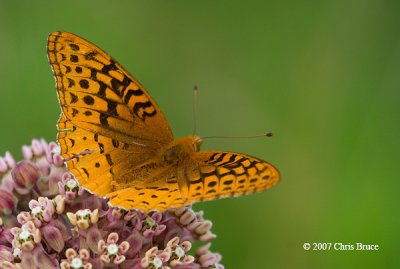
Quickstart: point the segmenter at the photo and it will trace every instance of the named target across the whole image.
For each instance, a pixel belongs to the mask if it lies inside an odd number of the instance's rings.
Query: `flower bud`
[[[14,207],[15,207],[16,199],[12,194],[3,188],[0,188],[0,216],[10,215],[13,211]]]
[[[31,191],[30,190],[36,183],[39,177],[39,172],[37,168],[32,162],[28,161],[22,161],[18,163],[17,164],[11,173],[13,179],[16,187],[16,190],[21,194],[26,194]]]
[[[12,253],[12,248],[4,245],[0,245],[0,261],[9,261],[9,262],[13,261],[14,257]]]
[[[60,253],[63,249],[65,244],[64,243],[63,234],[62,236],[61,231],[54,226],[50,224],[48,224],[41,229],[42,234],[48,245],[57,252]]]

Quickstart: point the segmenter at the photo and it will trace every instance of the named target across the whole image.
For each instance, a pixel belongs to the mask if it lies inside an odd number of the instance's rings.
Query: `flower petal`
[[[120,264],[125,261],[126,257],[123,255],[119,255],[114,259],[113,263],[118,265],[119,264]]]
[[[108,244],[113,243],[117,243],[119,239],[119,237],[117,233],[113,232],[114,233],[110,233],[108,236],[107,241]]]
[[[123,241],[119,246],[119,248],[118,246],[120,252],[123,254],[124,254],[128,251],[130,246],[128,242],[127,241]]]
[[[58,263],[55,259],[51,259],[48,255],[44,250],[44,249],[37,247],[39,248],[36,248],[33,254],[34,260],[34,262],[37,268],[44,269],[55,269],[58,264]]]
[[[88,246],[94,253],[99,254],[100,252],[98,248],[98,243],[102,238],[101,234],[98,228],[91,226],[87,231],[86,244],[87,242]]]
[[[63,249],[65,244],[64,243],[64,239],[60,230],[53,226],[49,224],[47,225],[46,225],[42,228],[41,229],[42,234],[48,246],[55,250],[56,252],[60,253]]]

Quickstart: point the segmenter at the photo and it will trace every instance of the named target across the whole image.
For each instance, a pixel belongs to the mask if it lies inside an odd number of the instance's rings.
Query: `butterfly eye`
[[[196,142],[194,142],[192,143],[193,149],[196,153],[197,152],[200,150],[200,144]]]
[[[175,157],[176,154],[174,149],[170,149],[168,154],[170,155],[168,156],[172,158]]]
[[[192,142],[192,146],[194,151],[197,152],[200,150],[200,147],[203,141],[202,140],[200,137],[195,137],[194,141]]]

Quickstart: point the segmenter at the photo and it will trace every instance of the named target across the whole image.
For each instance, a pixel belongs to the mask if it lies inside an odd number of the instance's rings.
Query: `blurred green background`
[[[73,32],[97,44],[119,61],[142,82],[164,111],[177,137],[192,133],[192,89],[195,84],[200,88],[198,103],[198,135],[248,135],[271,131],[276,135],[271,139],[208,140],[202,149],[220,149],[243,152],[260,157],[276,165],[282,173],[282,183],[266,192],[241,198],[197,204],[196,209],[205,209],[205,216],[214,222],[213,230],[218,236],[211,249],[222,252],[225,268],[400,268],[400,254],[399,174],[400,102],[400,2],[366,0],[298,1],[99,1],[4,1],[0,1],[0,117],[1,121],[0,152],[11,151],[20,158],[20,146],[39,136],[54,141],[59,112],[53,76],[46,57],[46,38],[51,31],[61,30]],[[304,251],[302,245],[306,242],[330,242],[380,244],[380,251]]]

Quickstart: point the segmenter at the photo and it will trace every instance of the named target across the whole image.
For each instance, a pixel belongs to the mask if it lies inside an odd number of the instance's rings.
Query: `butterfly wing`
[[[176,167],[169,167],[171,168],[159,174],[154,179],[147,183],[145,187],[139,186],[134,186],[122,188],[108,194],[107,195],[110,199],[110,203],[113,205],[117,205],[126,208],[139,208],[145,211],[156,210],[163,211],[172,207],[179,207],[191,203],[191,201],[183,198],[177,180]]]
[[[63,114],[75,126],[126,143],[136,143],[150,145],[166,144],[174,139],[168,123],[155,101],[149,96],[143,86],[118,63],[102,50],[95,45],[84,39],[73,34],[64,32],[55,32],[49,35],[47,48],[49,61],[52,67],[56,80],[58,97]]]
[[[192,158],[183,167],[183,174],[179,179],[182,195],[186,199],[190,201],[196,201],[211,200],[225,197],[240,196],[266,190],[279,182],[280,178],[279,172],[273,165],[253,156],[233,152],[211,151],[205,152],[196,152]]]
[[[170,207],[175,207],[187,204],[182,198],[176,178],[176,167],[171,167],[154,178],[151,174],[147,176],[145,175],[150,169],[143,169],[142,165],[151,162],[154,153],[148,152],[146,147],[139,147],[132,145],[118,142],[110,138],[83,129],[75,126],[62,114],[58,123],[59,129],[64,130],[58,134],[58,139],[61,149],[63,158],[66,158],[69,170],[79,180],[80,184],[98,196],[110,198],[109,202],[114,206],[119,206],[128,209],[133,208],[137,208],[146,212],[152,210],[158,210],[163,211]],[[92,145],[94,140],[97,145]],[[78,143],[74,141],[80,141],[84,143]],[[83,142],[88,141],[88,144]]]
[[[93,44],[73,34],[62,32],[53,32],[48,38],[48,57],[56,79],[58,96],[62,112],[58,124],[59,133],[58,138],[62,155],[65,159],[70,170],[84,187],[101,196],[109,196],[111,204],[128,208],[137,208],[147,211],[152,209],[165,210],[166,208],[188,204],[194,201],[209,200],[227,196],[238,196],[264,190],[276,184],[280,178],[278,170],[270,164],[260,159],[247,155],[236,153],[215,151],[195,153],[183,162],[175,166],[161,165],[154,159],[157,149],[173,141],[173,136],[165,117],[155,102],[141,85],[119,64],[106,53]]]
[[[153,157],[155,152],[159,147],[173,141],[173,136],[168,123],[158,106],[136,79],[131,76],[126,70],[106,53],[93,44],[75,35],[64,32],[53,32],[48,39],[48,57],[56,79],[58,97],[62,113],[58,122],[58,139],[61,149],[61,154],[66,160],[69,169],[84,187],[97,194],[103,196],[117,191],[115,182],[128,175],[127,170],[131,171]],[[176,188],[167,182],[158,182],[148,186],[143,181],[131,190],[147,193],[141,201],[129,202],[130,207],[135,207],[145,209],[157,208],[157,202],[153,201],[147,205],[142,203],[149,196],[162,196],[172,187],[171,193]]]

